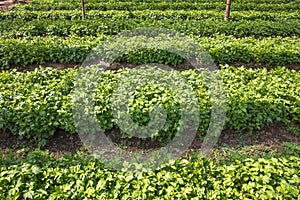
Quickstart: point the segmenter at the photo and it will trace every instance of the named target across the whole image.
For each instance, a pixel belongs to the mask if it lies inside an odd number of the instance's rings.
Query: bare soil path
[[[26,4],[30,1],[26,0],[0,0],[0,11],[3,11],[8,10],[13,6],[17,4]]]

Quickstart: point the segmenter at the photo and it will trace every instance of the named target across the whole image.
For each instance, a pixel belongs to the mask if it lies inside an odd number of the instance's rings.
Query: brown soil
[[[226,145],[234,147],[237,146],[242,146],[255,145],[264,144],[270,146],[274,145],[275,144],[280,144],[283,142],[291,142],[300,145],[300,133],[291,133],[291,132],[287,130],[287,127],[279,125],[269,125],[267,126],[266,126],[262,129],[261,130],[250,133],[245,132],[241,134],[237,134],[233,131],[231,130],[227,130],[223,131],[219,140],[218,145],[222,145],[222,146]]]
[[[11,9],[11,7],[17,4],[26,4],[30,1],[28,0],[0,0],[0,11],[5,11]]]
[[[300,145],[300,133],[292,133],[288,131],[286,127],[279,125],[268,125],[261,130],[250,133],[245,132],[243,133],[236,133],[235,131],[227,129],[223,131],[216,146],[227,146],[235,148],[239,148],[244,146],[261,145],[276,149],[280,148],[283,142],[291,142]],[[49,152],[61,155],[68,153],[75,153],[84,150],[84,147],[78,134],[70,134],[59,129],[52,138],[48,140],[45,146],[40,149],[45,150],[49,150]],[[106,133],[106,134],[111,140],[115,142],[120,146],[126,145],[128,151],[150,151],[158,148],[162,146],[160,143],[151,142],[151,140],[139,141],[135,138],[129,139],[122,139],[119,129],[114,129]],[[2,132],[0,135],[0,149],[10,149],[14,151],[17,151],[23,148],[28,148],[33,149],[37,148],[37,144],[25,139],[21,139],[18,137],[9,133]],[[202,143],[200,138],[197,135],[189,149],[192,150],[196,150],[200,148]],[[115,134],[111,134],[113,131]]]
[[[55,69],[62,70],[70,68],[74,68],[80,65],[75,63],[68,64],[64,64],[51,62],[47,62],[47,63],[41,65],[39,64],[24,66],[17,66],[15,67],[19,70],[18,71],[22,72],[26,72],[33,71],[38,68],[41,67],[49,67]]]

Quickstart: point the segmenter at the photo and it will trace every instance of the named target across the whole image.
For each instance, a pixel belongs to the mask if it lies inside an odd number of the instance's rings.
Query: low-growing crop
[[[300,187],[299,182],[300,158],[296,157],[261,159],[256,160],[248,159],[238,160],[227,166],[215,166],[211,161],[197,156],[185,157],[164,166],[156,171],[138,172],[123,170],[115,171],[105,167],[98,160],[85,158],[79,155],[73,156],[66,156],[58,160],[43,153],[36,152],[22,160],[8,165],[3,165],[5,158],[0,160],[0,197],[3,199],[168,199],[172,198],[181,199],[276,199],[297,199]],[[38,162],[41,158],[45,162]]]
[[[215,37],[194,37],[195,41],[199,42],[200,47],[209,52],[216,64],[225,64],[239,62],[262,64],[274,66],[279,66],[296,63],[300,63],[300,42],[299,38],[295,37],[290,38],[286,37],[280,37],[256,39],[252,37],[240,38],[235,38],[231,36],[220,35]],[[15,65],[43,64],[47,62],[72,63],[82,63],[89,54],[93,48],[100,45],[102,41],[106,40],[109,36],[102,35],[98,37],[70,37],[66,38],[58,37],[31,37],[20,39],[0,39],[0,68],[3,69],[11,68]],[[170,59],[170,53],[163,51],[157,51],[157,49],[142,49],[139,51],[133,51],[119,58],[119,61],[126,61],[138,64],[146,64],[150,61],[155,63],[177,65],[184,59],[174,53]],[[163,41],[156,44],[163,48]],[[175,40],[173,45],[178,45]],[[125,36],[124,41],[129,40]],[[115,45],[112,41],[111,45]]]
[[[219,1],[212,2],[198,1],[188,1],[180,2],[168,1],[170,2],[162,1],[164,2],[158,1],[125,1],[105,2],[104,1],[100,2],[98,1],[94,2],[88,1],[85,5],[86,10],[125,10],[129,11],[136,10],[168,10],[222,10],[224,7],[224,3]],[[258,11],[269,11],[271,10],[284,11],[296,10],[300,7],[296,4],[291,3],[275,2],[251,2],[245,1],[247,2],[234,2],[234,10],[239,11],[253,10]],[[13,9],[34,11],[63,10],[79,10],[81,5],[80,2],[73,2],[69,1],[65,2],[55,3],[43,0],[44,1],[31,1],[30,5],[26,4],[17,6]]]
[[[161,20],[165,19],[178,20],[182,19],[186,20],[193,19],[197,20],[212,19],[222,19],[224,13],[220,10],[200,10],[196,11],[190,10],[167,10],[163,11],[159,10],[144,10],[128,11],[110,10],[106,11],[96,10],[91,10],[86,12],[86,19],[94,20],[109,19],[117,20],[124,19],[128,20],[129,19],[150,19]],[[35,11],[17,10],[13,11],[0,13],[0,20],[11,19],[21,19],[29,21],[35,19],[43,20],[44,19],[48,19],[81,20],[81,10],[65,10]],[[267,20],[271,21],[299,19],[297,10],[290,11],[272,12],[248,11],[232,11],[232,20],[246,20],[250,21],[255,20]]]
[[[76,68],[62,71],[50,69],[41,69],[33,72],[22,73],[13,71],[11,72],[1,72],[0,95],[0,127],[10,131],[23,137],[33,138],[37,140],[44,140],[50,137],[59,128],[72,133],[76,131],[74,125],[72,111],[72,93],[77,72]],[[227,93],[226,122],[225,128],[230,128],[239,131],[250,131],[260,129],[266,124],[275,123],[294,124],[299,123],[300,109],[300,101],[299,97],[300,89],[299,78],[299,72],[291,71],[284,68],[277,68],[269,72],[263,69],[257,70],[241,68],[226,67],[221,70],[221,76],[223,80],[225,92]],[[135,121],[141,124],[145,124],[149,119],[148,112],[157,104],[163,105],[170,114],[174,111],[171,95],[166,88],[161,90],[154,86],[145,84],[145,88],[141,88],[136,92],[136,97],[130,104],[132,114]],[[111,109],[111,96],[121,74],[128,70],[122,70],[116,74],[112,71],[105,71],[98,81],[98,89],[95,96],[96,111],[98,122],[104,130],[108,130],[116,126]],[[183,77],[192,87],[199,101],[199,130],[201,134],[205,134],[210,121],[210,99],[207,92],[207,87],[200,72],[196,70],[188,70],[180,73]],[[162,138],[174,134],[171,124],[177,123],[176,111],[174,117],[169,118],[171,123],[160,133]],[[165,95],[166,99],[162,99]]]
[[[168,18],[159,20],[150,18],[141,18],[137,16],[130,19],[118,19],[104,18],[97,20],[65,20],[59,19],[55,20],[41,19],[36,19],[29,21],[21,19],[7,19],[0,22],[0,32],[2,38],[15,38],[35,36],[62,36],[66,37],[71,35],[82,36],[114,35],[126,30],[134,29],[140,27],[153,27],[170,29],[189,35],[200,36],[204,37],[215,36],[222,34],[227,35],[231,35],[238,38],[252,36],[256,38],[280,36],[285,37],[300,36],[299,25],[299,19],[284,19],[276,21],[260,20],[251,20],[225,21],[222,19],[204,19],[206,20],[175,18],[176,20]]]
[[[216,124],[238,133],[245,132],[251,134],[269,124],[281,124],[298,137],[300,128],[300,72],[279,67],[290,64],[298,66],[300,62],[299,0],[233,0],[230,20],[223,20],[225,2],[197,0],[174,1],[170,0],[92,0],[86,1],[86,17],[82,20],[81,2],[77,0],[31,0],[29,4],[13,6],[10,11],[0,12],[0,131],[18,136],[38,143],[40,148],[59,130],[67,134],[80,134],[82,130],[93,134],[94,124],[99,125],[118,147],[128,141],[138,145],[143,142],[161,146],[169,142],[176,137],[182,124],[190,131],[196,131],[200,140],[215,130],[211,127]],[[239,152],[225,147],[217,162],[204,158],[192,153],[166,164],[155,170],[147,170],[143,164],[125,163],[122,169],[116,170],[105,165],[105,160],[98,160],[88,154],[78,153],[74,155],[66,154],[59,159],[53,154],[28,148],[16,152],[12,150],[0,151],[0,199],[48,199],[200,199],[299,199],[300,183],[300,146],[295,142],[283,142],[282,149],[277,151],[267,146],[261,153],[253,146],[244,147]],[[142,27],[154,27],[146,33],[148,37],[138,36],[134,43],[137,50],[129,51],[115,59],[111,60],[118,51],[102,53],[109,62],[129,62],[135,65],[153,63],[171,65],[176,69],[195,53],[187,42],[183,44],[173,37],[173,48],[187,50],[182,57],[172,52],[164,42],[171,38],[161,33],[157,38],[150,37],[157,27],[171,29],[189,36],[211,55],[216,65],[221,65],[219,73],[224,85],[223,91],[216,91],[217,87],[207,85],[210,79],[206,70],[164,71],[158,68],[146,74],[134,69],[109,70],[99,69],[100,74],[79,74],[84,67],[62,70],[40,67],[32,71],[27,71],[34,65],[50,62],[65,64],[71,63],[80,65],[91,53],[93,48],[124,31]],[[117,42],[110,41],[109,46],[122,52],[131,39],[121,36]],[[272,66],[272,70],[237,68],[222,64],[240,64],[259,66]],[[212,99],[210,94],[219,92],[226,95],[226,105],[221,104],[217,99]],[[223,124],[222,115],[216,117],[213,103],[224,106],[220,110],[226,114]],[[170,79],[174,80],[175,88],[188,88],[186,93],[172,90]],[[146,48],[141,44],[152,39],[157,46]],[[157,120],[165,122],[157,131],[151,122]],[[183,104],[200,112],[191,111],[182,117],[184,110]],[[148,75],[149,81],[144,81],[139,77]],[[165,160],[168,156],[160,155],[156,159]],[[191,94],[195,95],[196,101],[191,100]],[[21,66],[25,73],[16,70]],[[138,126],[142,127],[142,131],[135,131]],[[93,104],[92,109],[83,105]],[[95,124],[91,119],[90,115],[95,117]],[[183,134],[181,145],[187,135]],[[251,157],[249,151],[256,151]],[[116,104],[122,106],[115,110]],[[181,85],[184,81],[189,86]],[[119,85],[119,93],[115,93]],[[157,108],[164,109],[155,112]],[[97,79],[90,79],[94,75]]]

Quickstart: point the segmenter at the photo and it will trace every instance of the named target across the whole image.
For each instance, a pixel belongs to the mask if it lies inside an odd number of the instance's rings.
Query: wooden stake
[[[227,0],[226,9],[224,18],[225,20],[229,19],[230,15],[230,12],[231,0]]]
[[[84,0],[81,0],[82,8],[82,20],[86,19],[85,18],[85,13]]]

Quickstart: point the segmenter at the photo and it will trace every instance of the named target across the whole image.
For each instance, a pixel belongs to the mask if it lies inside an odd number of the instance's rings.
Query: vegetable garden
[[[300,74],[299,70],[300,62],[300,0],[233,0],[231,15],[229,20],[223,20],[226,1],[214,0],[158,1],[122,0],[118,1],[86,0],[85,4],[86,12],[85,20],[81,20],[81,2],[76,0],[32,0],[28,3],[15,5],[8,11],[0,12],[0,194],[0,199],[299,199],[300,185]],[[118,145],[126,147],[148,143],[161,145],[170,141],[176,134],[177,126],[181,123],[179,103],[166,84],[161,87],[154,84],[146,84],[137,90],[129,106],[130,113],[134,121],[141,125],[147,125],[150,120],[149,112],[157,105],[163,105],[168,117],[162,129],[148,140],[132,138],[126,131],[120,131],[112,112],[111,101],[113,90],[124,74],[136,71],[126,67],[152,63],[170,65],[192,88],[199,102],[199,125],[193,145],[184,156],[165,165],[155,171],[136,171],[111,169],[90,155],[83,146],[72,154],[61,152],[48,152],[49,142],[61,132],[67,137],[58,139],[64,141],[78,136],[72,113],[74,84],[82,64],[93,48],[121,32],[142,27],[166,28],[185,34],[194,40],[210,54],[213,60],[218,66],[226,94],[226,119],[220,140],[207,158],[197,153],[197,141],[201,143],[207,132],[211,115],[211,104],[208,87],[205,83],[200,70],[185,68],[186,60],[178,55],[157,49],[144,49],[129,52],[115,60],[119,68],[104,71],[97,81],[97,91],[94,97],[97,121],[110,137],[120,141]],[[281,127],[283,131],[277,129],[270,132],[281,139],[270,144],[263,144],[248,146],[241,141],[235,145],[226,144],[226,136],[242,138],[246,135],[252,138],[259,137],[269,127]],[[21,142],[14,146],[4,145],[9,137]]]

